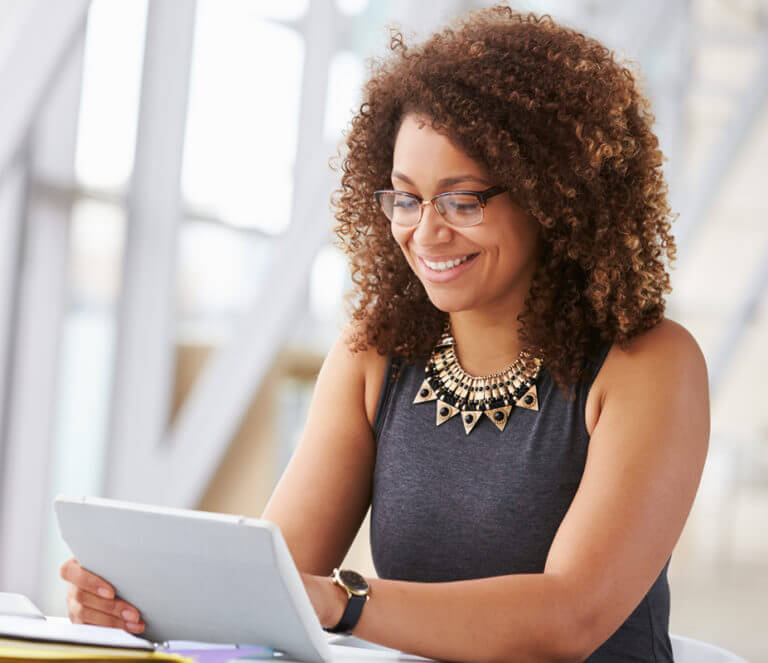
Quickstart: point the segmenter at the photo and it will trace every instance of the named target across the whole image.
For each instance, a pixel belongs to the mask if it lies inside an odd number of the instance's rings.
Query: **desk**
[[[242,646],[177,640],[172,640],[168,644],[167,652],[178,653],[192,659],[197,663],[221,663],[271,660],[280,663],[299,663],[282,655],[274,656],[271,647]],[[331,662],[340,661],[344,663],[352,663],[360,661],[404,661],[413,662],[434,660],[400,652],[352,636],[321,632],[331,651]],[[56,626],[78,629],[92,629],[96,627],[72,626],[68,617],[49,616],[44,620],[31,620],[23,619],[18,620],[25,624],[30,623],[41,628],[50,626],[55,632],[25,629],[16,624],[13,629],[4,631],[10,637],[18,637],[46,642],[69,642],[82,645],[95,644],[96,640],[91,633],[89,638],[80,632],[78,639],[60,629],[56,631]],[[124,648],[143,646],[147,643],[134,644],[137,637],[118,629],[106,629],[114,634],[114,638],[107,639],[101,634],[98,639],[101,646],[114,646]],[[7,617],[6,621],[19,618]],[[6,629],[12,628],[6,623]]]
[[[327,634],[334,661],[349,663],[381,661],[429,661],[433,660],[387,648],[350,636]],[[281,656],[276,657],[258,647],[244,647],[240,648],[230,647],[224,648],[213,645],[203,645],[178,641],[171,642],[169,650],[192,658],[198,663],[235,663],[239,661],[268,660],[280,661],[282,663],[297,663]]]

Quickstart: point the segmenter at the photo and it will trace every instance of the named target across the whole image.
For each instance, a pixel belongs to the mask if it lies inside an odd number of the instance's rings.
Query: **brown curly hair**
[[[665,311],[664,293],[672,292],[663,254],[673,263],[676,249],[670,230],[671,217],[662,169],[663,156],[651,127],[654,118],[630,68],[615,61],[613,53],[593,38],[556,23],[549,15],[521,14],[503,4],[470,13],[415,47],[406,46],[401,31],[391,28],[390,55],[370,62],[371,74],[341,150],[331,163],[342,171],[340,188],[334,192],[336,246],[348,254],[353,290],[345,298],[357,331],[349,341],[354,353],[374,346],[380,355],[401,355],[409,364],[428,356],[449,315],[435,307],[394,240],[389,222],[373,200],[373,190],[390,188],[394,141],[404,114],[417,111],[485,168],[541,226],[539,258],[523,311],[518,317],[522,346],[540,357],[553,379],[566,392],[584,376],[585,364],[607,340],[624,347],[631,338],[659,323]]]

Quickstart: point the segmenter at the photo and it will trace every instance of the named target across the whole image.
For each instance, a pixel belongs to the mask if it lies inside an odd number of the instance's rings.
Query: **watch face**
[[[365,578],[355,571],[349,570],[339,570],[339,576],[342,581],[349,589],[353,594],[364,595],[368,592],[369,586]]]

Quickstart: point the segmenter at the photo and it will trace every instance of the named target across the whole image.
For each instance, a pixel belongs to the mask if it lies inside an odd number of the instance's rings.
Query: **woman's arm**
[[[666,320],[633,341],[626,351],[614,347],[600,372],[604,387],[601,413],[591,436],[585,470],[575,497],[554,538],[543,573],[511,575],[444,583],[422,583],[369,579],[372,594],[353,633],[375,643],[433,658],[456,661],[583,661],[626,620],[658,576],[676,544],[696,494],[707,451],[709,432],[708,382],[705,361],[693,337],[679,324]],[[325,578],[316,578],[315,607],[325,626],[337,623],[346,602],[341,590]]]
[[[302,437],[275,489],[261,517],[278,524],[298,570],[312,574],[327,575],[342,562],[361,525],[370,504],[372,476],[375,459],[375,442],[366,409],[366,372],[377,373],[376,386],[380,385],[382,377],[380,369],[387,361],[372,349],[352,355],[345,342],[354,327],[350,324],[341,333],[326,357],[317,378]]]
[[[371,595],[353,632],[355,636],[385,646],[443,661],[478,662],[569,662],[582,660],[583,639],[574,639],[571,619],[574,600],[565,600],[569,589],[562,578],[554,574],[518,574],[449,582],[424,583],[368,578]],[[346,595],[328,577],[302,574],[307,591],[324,628],[338,623],[346,606]]]
[[[550,548],[545,570],[565,576],[580,596],[580,626],[587,634],[587,654],[597,648],[622,624],[650,588],[674,549],[691,509],[706,460],[710,430],[709,394],[706,361],[695,339],[684,327],[670,320],[666,320],[633,341],[626,351],[619,350],[608,368],[602,409],[591,438],[582,482]]]

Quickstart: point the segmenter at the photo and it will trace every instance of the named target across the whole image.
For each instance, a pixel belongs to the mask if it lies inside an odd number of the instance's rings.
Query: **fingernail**
[[[97,593],[101,596],[105,598],[112,598],[111,591],[106,588],[102,587],[98,587]]]
[[[136,622],[132,622],[128,621],[130,622],[126,622],[126,627],[132,630],[139,630],[143,629],[142,625]]]
[[[124,619],[128,622],[135,623],[139,616],[134,612],[127,609],[121,612]]]

